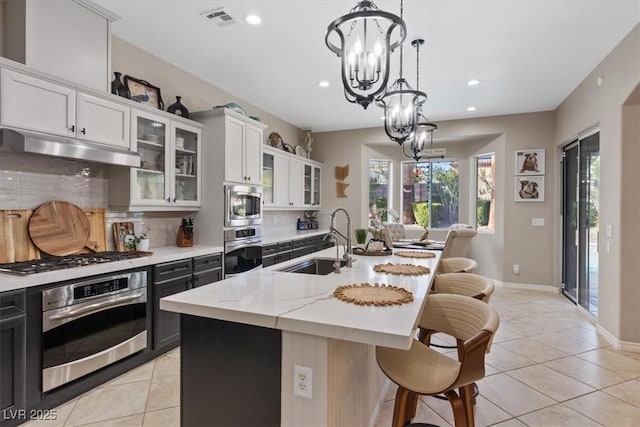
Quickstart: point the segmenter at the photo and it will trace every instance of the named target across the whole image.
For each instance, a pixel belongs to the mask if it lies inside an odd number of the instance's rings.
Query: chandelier
[[[341,58],[341,75],[346,99],[350,102],[359,104],[366,109],[370,103],[380,101],[384,95],[389,78],[390,55],[396,47],[400,46],[406,37],[406,26],[401,17],[381,10],[371,1],[360,1],[349,13],[336,19],[328,26],[325,37],[326,46]],[[335,33],[339,39],[339,44],[334,43],[329,39]]]
[[[426,93],[414,90],[403,77],[403,49],[400,45],[400,73],[399,77],[389,88],[378,105],[385,109],[385,131],[391,140],[396,142],[400,145],[412,137],[416,130],[416,126],[418,121],[418,109],[427,99]],[[401,20],[403,15],[403,3],[401,0]]]
[[[431,147],[433,144],[433,134],[438,128],[437,124],[429,121],[423,114],[422,109],[423,105],[421,103],[417,109],[417,121],[415,131],[408,140],[412,154],[408,154],[405,149],[406,143],[402,145],[404,156],[413,158],[417,162],[422,158],[422,154],[428,139]],[[420,46],[424,44],[424,39],[417,39],[410,42],[416,49],[417,58],[416,63],[416,87],[419,91],[419,52]]]

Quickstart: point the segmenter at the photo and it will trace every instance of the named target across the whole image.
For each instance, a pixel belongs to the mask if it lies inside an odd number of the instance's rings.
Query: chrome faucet
[[[346,245],[344,253],[343,258],[346,262],[346,267],[352,267],[352,254],[353,252],[351,238],[351,224],[350,217],[347,211],[343,208],[336,208],[331,215],[331,219],[330,232],[335,235],[336,234],[342,237],[346,241]],[[347,219],[347,234],[346,236],[338,231],[334,226],[335,214],[340,211],[344,212]],[[337,263],[336,272],[339,272],[339,265],[340,263],[338,251],[337,252],[336,261],[334,265]]]
[[[339,246],[340,246],[337,241],[335,230],[331,229],[329,233],[324,236],[323,240],[325,240],[329,239],[330,241],[335,243],[336,249],[336,259],[333,264],[334,272],[336,273],[340,273],[340,265],[339,250]]]

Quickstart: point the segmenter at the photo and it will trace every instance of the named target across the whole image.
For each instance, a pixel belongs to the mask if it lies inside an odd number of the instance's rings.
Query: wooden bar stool
[[[415,340],[408,351],[381,347],[376,347],[376,355],[378,364],[382,370],[398,387],[395,402],[392,427],[403,427],[415,417],[419,395],[434,395],[445,394],[451,404],[454,416],[455,427],[473,427],[475,423],[473,400],[473,384],[484,377],[485,373],[484,357],[489,343],[499,324],[499,317],[495,310],[487,304],[475,299],[459,295],[441,294],[434,294],[427,297],[421,321],[429,335],[436,332],[443,332],[455,337],[458,343],[458,360],[442,354]]]

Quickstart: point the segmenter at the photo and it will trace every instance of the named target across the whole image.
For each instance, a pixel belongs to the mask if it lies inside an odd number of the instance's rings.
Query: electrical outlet
[[[519,266],[518,264],[514,264],[512,269],[514,274],[517,275],[519,274]]]
[[[299,396],[304,398],[311,399],[312,397],[312,368],[296,365],[294,365],[293,392],[295,396]]]

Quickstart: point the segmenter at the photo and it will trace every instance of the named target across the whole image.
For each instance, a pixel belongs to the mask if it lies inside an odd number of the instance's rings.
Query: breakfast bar
[[[279,425],[284,426],[369,425],[378,410],[385,380],[376,364],[374,348],[380,346],[408,349],[414,336],[417,322],[439,261],[439,251],[431,259],[403,258],[396,256],[354,256],[353,267],[342,267],[340,272],[323,275],[280,271],[309,260],[336,258],[336,249],[330,248],[292,261],[163,298],[160,303],[161,309],[181,313],[182,329],[181,368],[181,414],[183,426],[208,425]],[[413,301],[399,305],[381,306],[357,305],[339,300],[332,295],[337,286],[362,283],[394,285],[413,293]],[[424,275],[391,275],[373,272],[373,265],[389,263],[428,266],[431,273]]]

